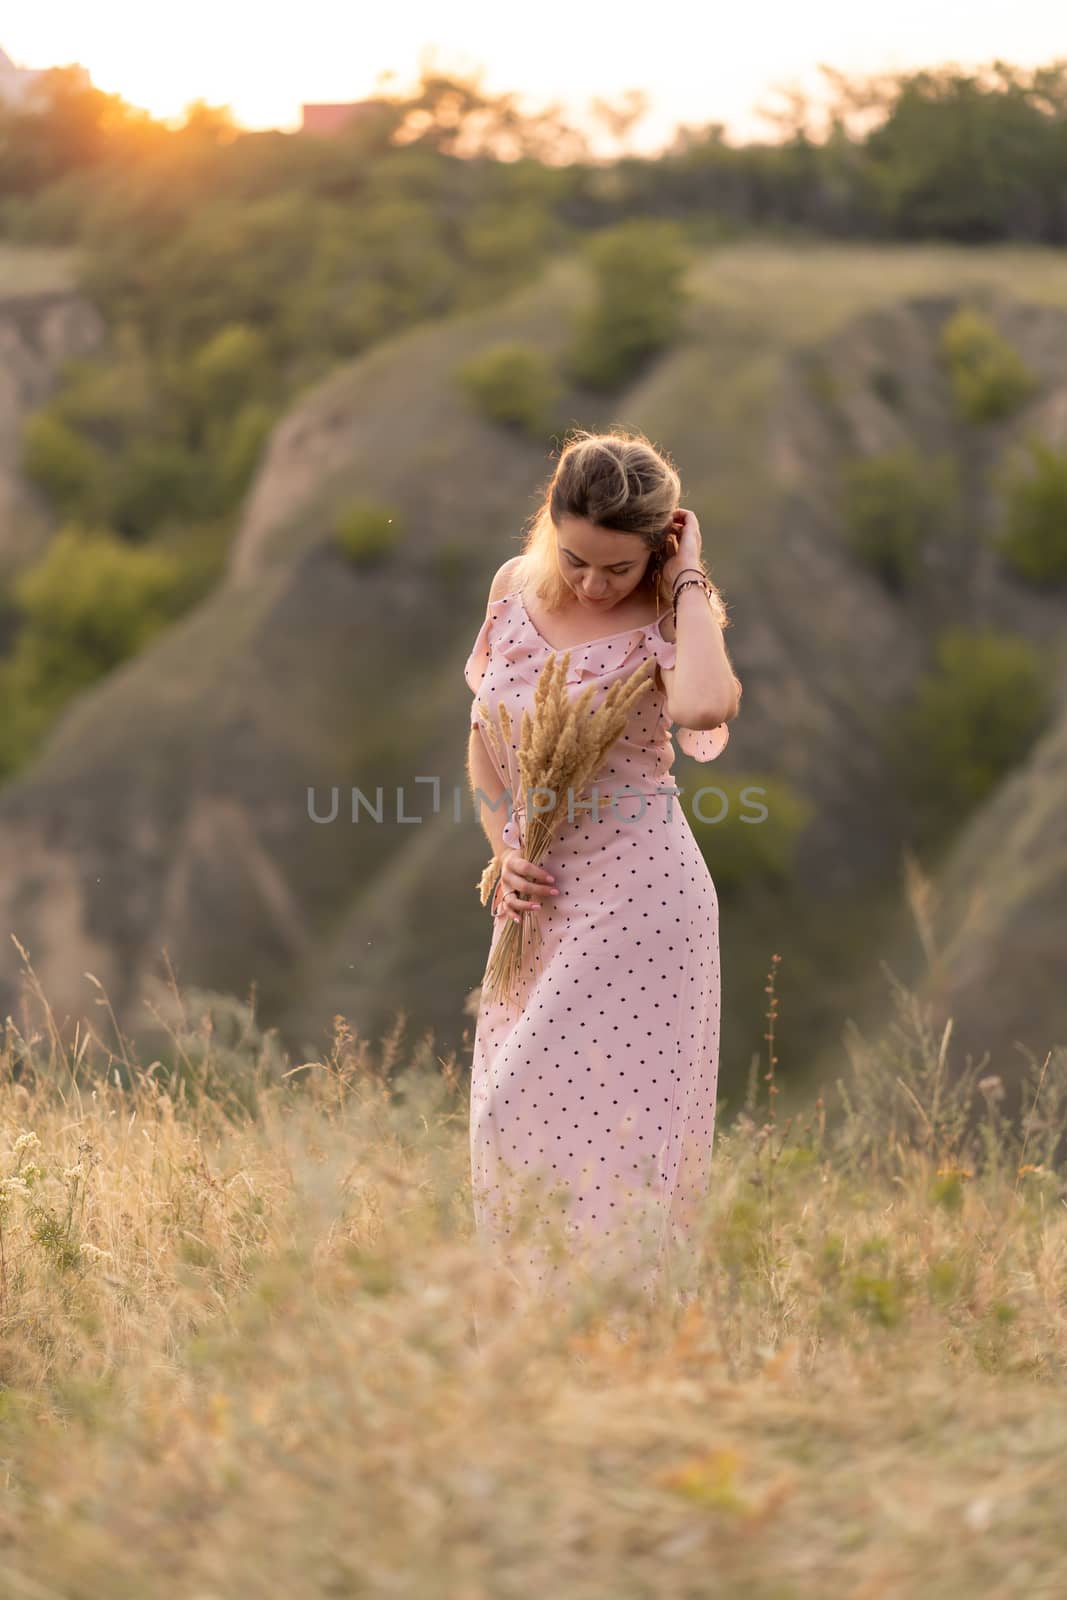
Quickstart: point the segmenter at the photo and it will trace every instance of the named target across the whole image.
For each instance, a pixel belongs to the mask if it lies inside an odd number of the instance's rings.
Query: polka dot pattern
[[[540,918],[540,951],[525,956],[518,990],[503,1001],[483,1000],[475,1031],[470,1105],[470,1153],[476,1229],[535,1287],[567,1287],[569,1265],[536,1236],[537,1221],[555,1218],[573,1251],[606,1266],[641,1271],[648,1291],[655,1287],[661,1250],[672,1239],[691,1245],[707,1188],[714,1130],[720,1023],[718,900],[713,880],[676,796],[669,720],[663,691],[655,686],[641,697],[571,821],[565,817],[544,859],[560,893],[526,916]],[[516,735],[551,647],[536,630],[518,592],[491,603],[464,672],[473,694],[472,726],[505,701]],[[602,685],[630,675],[648,655],[672,667],[674,648],[651,623],[573,649],[568,686]],[[514,746],[502,770],[487,739],[489,759],[515,800],[503,839],[519,845],[524,803]],[[727,744],[728,728],[690,731],[689,752],[712,760]],[[490,955],[507,922],[500,911],[493,918]],[[535,1230],[517,1241],[526,1208]],[[599,810],[590,806],[592,785],[599,793]]]

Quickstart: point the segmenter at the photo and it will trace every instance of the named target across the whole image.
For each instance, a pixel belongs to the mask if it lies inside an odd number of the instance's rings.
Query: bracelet
[[[674,592],[674,601],[673,612],[675,627],[677,623],[677,600],[680,593],[689,586],[701,586],[710,604],[712,596],[712,588],[710,582],[705,578],[691,578],[678,585]]]
[[[692,586],[700,586],[710,601],[712,594],[712,587],[708,579],[691,578],[680,584],[674,592],[674,608],[676,613],[678,595],[686,588]]]
[[[697,572],[702,578],[707,576],[703,568],[683,568],[675,576],[673,586],[676,590],[679,579],[689,572]]]

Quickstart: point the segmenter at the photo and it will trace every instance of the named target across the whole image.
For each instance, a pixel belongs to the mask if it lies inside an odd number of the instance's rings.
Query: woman
[[[702,568],[700,530],[693,512],[679,508],[680,480],[673,466],[643,435],[580,432],[567,442],[520,555],[503,564],[491,587],[487,612],[464,671],[473,692],[468,769],[483,828],[503,866],[494,899],[490,954],[508,918],[538,917],[541,949],[527,959],[521,1003],[481,998],[472,1061],[470,1144],[477,1233],[499,1246],[525,1286],[563,1288],[574,1254],[631,1272],[642,1262],[651,1292],[667,1244],[691,1245],[706,1189],[713,1134],[718,1063],[720,980],[717,891],[673,787],[670,724],[679,723],[681,749],[704,763],[721,754],[742,693],[724,647],[725,608]],[[639,698],[619,739],[558,830],[539,866],[522,855],[524,800],[514,746],[503,768],[479,725],[504,700],[516,735],[548,657],[572,651],[567,691],[572,698],[593,679],[604,689],[654,659],[654,686]],[[555,1251],[535,1231],[543,1221]],[[558,1255],[561,1237],[576,1248]]]

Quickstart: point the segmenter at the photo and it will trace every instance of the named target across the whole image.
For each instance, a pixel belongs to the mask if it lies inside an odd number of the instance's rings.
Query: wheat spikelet
[[[569,667],[570,651],[563,657],[558,657],[554,654],[550,655],[538,678],[533,703],[534,715],[539,718],[542,713],[546,702],[557,694],[560,679],[565,678]]]
[[[512,741],[512,725],[510,715],[505,702],[501,700],[498,704],[498,715],[504,740],[505,754]]]
[[[478,885],[481,905],[486,905],[491,897],[496,882],[501,870],[502,864],[501,857],[495,854],[484,870]]]
[[[528,709],[524,709],[522,713],[520,739],[516,754],[516,758],[523,790],[528,790],[532,786],[534,769],[532,761],[533,725]]]
[[[577,723],[572,710],[559,734],[545,774],[545,783],[548,788],[558,792],[561,780],[565,774],[572,770],[579,750]]]
[[[531,728],[529,751],[530,763],[533,769],[542,773],[546,771],[557,743],[562,735],[570,710],[565,692],[561,690],[558,697],[547,701],[540,716],[535,720]]]
[[[476,705],[481,717],[481,729],[488,739],[498,762],[503,766],[505,762],[504,752],[501,748],[499,735],[493,725],[492,716],[489,710],[482,701],[478,700]]]

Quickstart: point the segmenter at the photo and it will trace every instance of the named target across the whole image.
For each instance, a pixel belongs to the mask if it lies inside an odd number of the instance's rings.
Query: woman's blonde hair
[[[516,569],[516,586],[530,589],[553,611],[565,603],[568,587],[560,571],[555,539],[561,519],[568,516],[584,519],[607,531],[638,535],[653,553],[639,587],[654,597],[656,614],[672,608],[672,585],[662,574],[662,565],[670,551],[666,540],[672,531],[671,519],[681,500],[681,480],[672,462],[639,431],[612,430],[601,434],[579,429],[568,436],[554,471],[545,488],[542,503],[530,519]],[[721,626],[727,626],[725,608],[716,589],[712,598]]]

